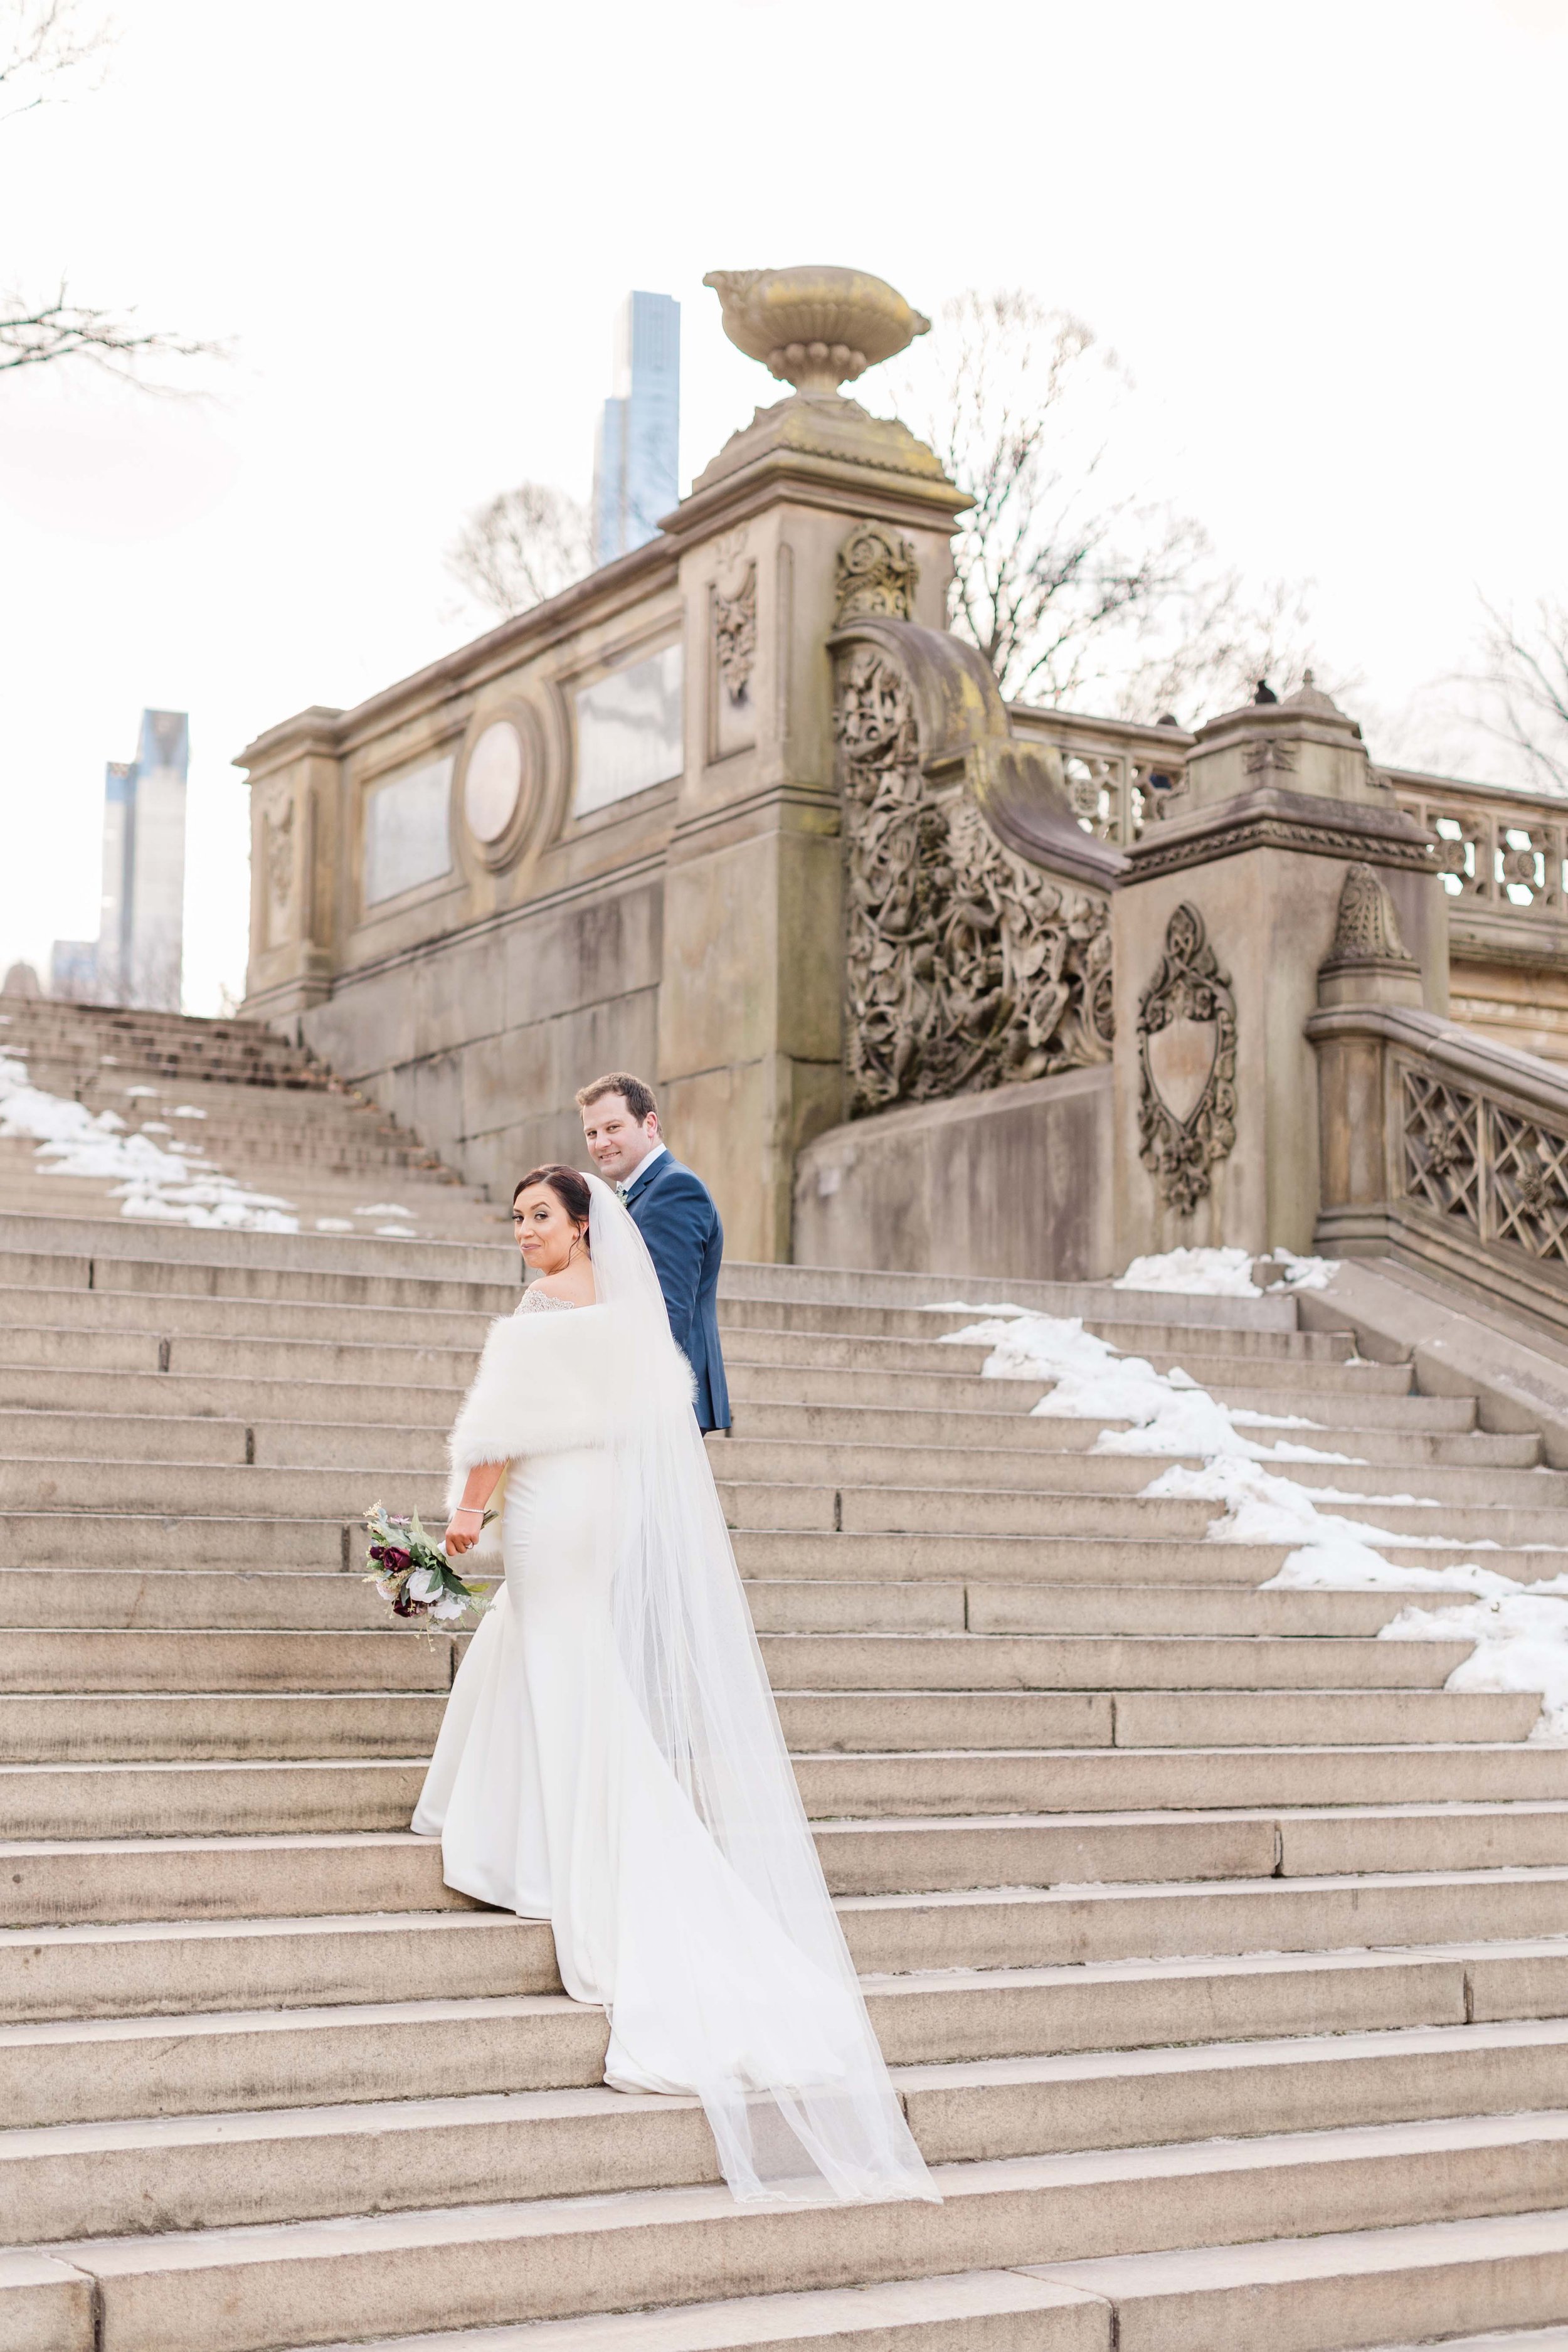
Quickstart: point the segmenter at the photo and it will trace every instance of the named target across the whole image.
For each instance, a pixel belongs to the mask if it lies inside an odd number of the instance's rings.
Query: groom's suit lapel
[[[658,1181],[661,1171],[673,1163],[668,1149],[654,1162],[640,1169],[623,1196],[623,1203],[628,1210]]]

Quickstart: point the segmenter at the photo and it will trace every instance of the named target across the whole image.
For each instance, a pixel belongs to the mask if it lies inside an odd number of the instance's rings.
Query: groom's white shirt
[[[661,1141],[658,1141],[638,1163],[631,1177],[616,1185],[617,1195],[624,1201],[630,1191],[639,1183],[645,1174],[655,1163],[659,1157],[667,1152],[668,1147]]]

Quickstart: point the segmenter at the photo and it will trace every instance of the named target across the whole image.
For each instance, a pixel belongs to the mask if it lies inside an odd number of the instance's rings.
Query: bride
[[[495,1323],[452,1434],[447,1552],[500,1559],[505,1580],[461,1664],[412,1827],[441,1838],[446,1883],[486,1903],[552,1924],[561,1980],[573,1999],[605,2006],[612,2021],[605,2078],[616,2089],[700,2096],[735,2196],[869,2199],[936,2195],[886,2072],[800,1801],[700,1433],[652,1261],[630,1215],[599,1179],[553,1165],[526,1175],[514,1192],[513,1224],[534,1280],[513,1315]]]

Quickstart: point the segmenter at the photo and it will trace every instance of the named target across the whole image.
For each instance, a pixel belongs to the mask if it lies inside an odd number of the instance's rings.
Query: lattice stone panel
[[[1489,1132],[1488,1203],[1489,1237],[1514,1244],[1535,1257],[1568,1263],[1568,1137],[1560,1136],[1493,1103],[1487,1106]]]
[[[1481,1105],[1479,1097],[1462,1093],[1415,1068],[1404,1071],[1403,1150],[1405,1195],[1468,1225],[1479,1236],[1481,1232]]]
[[[1418,1067],[1401,1067],[1403,1196],[1468,1228],[1483,1243],[1522,1252],[1537,1261],[1568,1267],[1568,1136],[1490,1097],[1454,1087]]]

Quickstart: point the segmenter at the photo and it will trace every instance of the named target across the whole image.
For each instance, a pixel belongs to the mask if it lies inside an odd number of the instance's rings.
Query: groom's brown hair
[[[575,1100],[580,1110],[584,1110],[606,1095],[618,1093],[625,1100],[629,1113],[639,1125],[658,1111],[657,1099],[651,1088],[635,1076],[626,1073],[611,1073],[599,1077],[576,1092]]]

